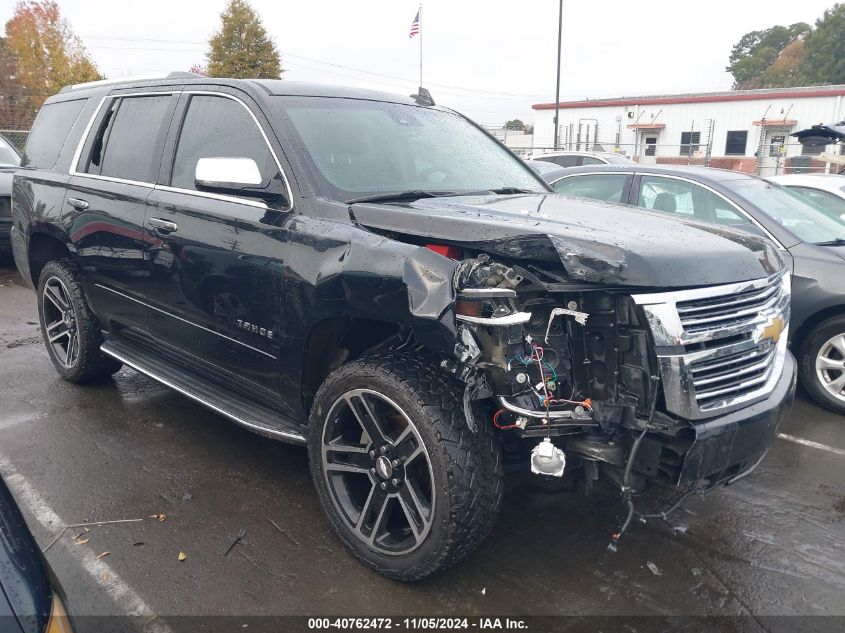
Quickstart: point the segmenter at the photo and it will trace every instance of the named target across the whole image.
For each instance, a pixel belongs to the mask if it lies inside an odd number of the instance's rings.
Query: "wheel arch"
[[[845,315],[845,304],[836,304],[838,305],[829,306],[815,312],[806,318],[796,330],[791,337],[792,349],[797,356],[810,333],[819,325],[825,321],[833,317]]]
[[[304,410],[309,411],[315,395],[320,386],[331,371],[349,362],[361,357],[363,353],[394,337],[401,331],[402,327],[394,322],[365,318],[328,317],[314,324],[308,334],[304,348],[302,367],[301,393]]]
[[[33,286],[37,287],[41,271],[48,262],[72,256],[72,247],[66,236],[52,227],[41,227],[31,232],[29,236],[28,251],[27,255],[29,267],[29,273]]]

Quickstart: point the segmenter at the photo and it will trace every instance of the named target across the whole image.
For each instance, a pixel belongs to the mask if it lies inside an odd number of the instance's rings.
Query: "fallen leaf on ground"
[[[153,514],[148,517],[156,520],[160,522],[164,522],[166,519],[166,515],[162,513],[158,514]]]
[[[79,545],[83,545],[88,543],[89,542],[89,538],[80,538],[78,537],[74,539],[76,544]]]
[[[100,559],[109,555],[110,555],[110,552],[108,551],[104,551],[96,556],[96,559]]]
[[[186,559],[187,557],[185,553],[180,551],[178,556],[178,560],[181,561],[187,560]]]
[[[663,574],[662,573],[656,564],[648,560],[647,565],[648,569],[655,575],[659,576]]]
[[[145,542],[139,541],[138,542],[134,542],[132,545],[136,547],[140,547],[145,545]]]

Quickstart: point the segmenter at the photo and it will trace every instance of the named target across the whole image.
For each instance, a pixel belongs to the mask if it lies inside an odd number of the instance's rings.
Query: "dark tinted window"
[[[581,156],[565,155],[566,156],[537,157],[536,160],[550,162],[562,167],[572,167],[581,165]]]
[[[168,120],[172,99],[169,94],[145,97],[128,97],[114,101],[105,116],[92,149],[91,159],[86,172],[141,182],[156,182],[160,165],[163,140],[167,130]]]
[[[744,155],[746,151],[747,138],[748,132],[744,130],[740,131],[728,131],[727,136],[725,154],[728,155]]]
[[[85,99],[46,104],[41,109],[34,123],[32,131],[28,137],[22,162],[23,165],[35,168],[52,169],[55,165],[66,140],[74,123],[78,117],[86,101]]]
[[[180,135],[172,173],[172,186],[187,189],[195,189],[195,169],[199,158],[223,157],[232,158],[252,158],[257,164],[263,179],[270,180],[278,177],[278,168],[256,123],[248,111],[236,101],[224,97],[208,96],[193,96],[190,101]]]
[[[553,189],[557,192],[568,196],[583,197],[614,202],[621,202],[626,181],[629,176],[622,174],[605,174],[601,175],[595,175],[573,176],[560,180],[553,185]]]

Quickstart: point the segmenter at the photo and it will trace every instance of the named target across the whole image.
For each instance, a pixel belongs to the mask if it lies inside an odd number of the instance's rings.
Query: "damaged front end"
[[[628,516],[614,537],[613,545],[635,515],[632,496],[651,482],[685,491],[702,491],[743,476],[759,462],[776,435],[785,406],[794,394],[794,364],[786,349],[790,291],[788,274],[782,271],[767,278],[749,282],[661,293],[639,292],[631,288],[571,280],[557,272],[500,263],[482,254],[459,262],[453,276],[454,299],[452,307],[456,337],[453,357],[445,359],[442,366],[465,383],[464,408],[469,427],[490,423],[503,432],[503,444],[538,475],[558,478],[571,471],[584,474],[588,491],[601,477],[612,481],[621,491]]]

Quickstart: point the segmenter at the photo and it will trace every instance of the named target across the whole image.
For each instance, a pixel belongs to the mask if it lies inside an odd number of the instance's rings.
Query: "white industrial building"
[[[828,160],[838,162],[843,154],[842,145],[831,145],[831,140],[811,137],[800,142],[790,134],[817,124],[827,124],[845,119],[845,85],[823,86],[672,95],[613,98],[560,102],[559,148],[571,150],[599,149],[620,152],[643,162],[686,164],[693,163],[767,174],[809,168],[825,168]],[[534,104],[534,153],[551,150],[554,144],[555,103]]]

